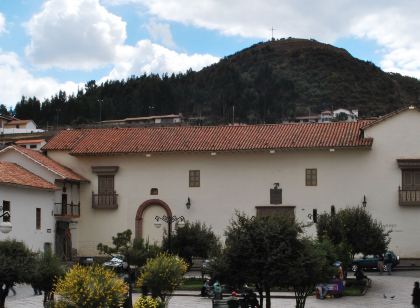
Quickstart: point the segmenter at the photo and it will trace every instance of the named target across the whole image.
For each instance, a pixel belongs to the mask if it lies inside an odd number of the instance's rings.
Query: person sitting
[[[365,286],[365,285],[369,286],[371,281],[364,273],[362,269],[359,267],[358,267],[355,273],[356,280],[361,286]]]
[[[201,289],[201,296],[204,297],[209,295],[210,283],[209,279],[206,279],[204,282],[204,283]]]

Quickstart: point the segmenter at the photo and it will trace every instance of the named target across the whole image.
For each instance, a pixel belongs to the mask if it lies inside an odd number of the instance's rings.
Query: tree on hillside
[[[5,300],[9,292],[9,289],[14,285],[20,283],[30,283],[32,276],[34,260],[34,253],[27,248],[23,242],[19,242],[15,240],[5,240],[0,242],[0,308],[5,308]]]
[[[7,111],[7,107],[3,104],[0,104],[0,115],[6,116],[10,115],[8,109]]]
[[[327,237],[335,245],[343,250],[347,251],[349,260],[352,261],[356,253],[369,254],[381,254],[385,252],[389,244],[391,231],[386,231],[382,223],[373,218],[363,207],[343,208],[334,215],[326,213],[321,214],[318,218],[317,229],[317,233],[319,238]]]

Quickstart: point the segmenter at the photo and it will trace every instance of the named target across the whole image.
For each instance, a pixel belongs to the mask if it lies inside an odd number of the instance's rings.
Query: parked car
[[[360,267],[364,270],[377,270],[378,268],[379,255],[368,255],[358,258],[354,259],[352,264],[351,269],[354,273],[356,271],[358,267]],[[391,251],[387,251],[386,254],[390,254],[392,257],[392,268],[396,267],[399,263],[399,257],[395,253]],[[388,271],[386,264],[384,264],[384,271]]]

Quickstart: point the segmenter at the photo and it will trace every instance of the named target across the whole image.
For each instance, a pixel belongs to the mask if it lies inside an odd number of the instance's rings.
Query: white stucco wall
[[[6,234],[0,233],[0,241],[8,238],[23,241],[32,251],[44,251],[44,243],[51,243],[52,250],[54,249],[55,227],[55,219],[52,213],[53,207],[53,200],[54,192],[49,191],[23,188],[16,186],[0,185],[0,202],[3,203],[3,200],[10,201],[10,206],[12,229],[10,233]],[[36,229],[36,208],[41,208],[41,230]]]
[[[375,138],[372,150],[352,150],[279,152],[272,154],[265,152],[243,153],[219,153],[215,156],[205,153],[154,154],[150,157],[138,154],[102,157],[76,157],[68,155],[64,152],[50,152],[49,156],[79,173],[89,179],[92,183],[81,186],[81,213],[78,248],[80,255],[96,254],[96,243],[101,242],[110,243],[112,236],[128,228],[135,231],[135,218],[138,207],[146,200],[158,198],[170,205],[173,215],[182,216],[191,221],[199,220],[213,227],[217,234],[222,235],[235,210],[239,209],[251,215],[255,215],[255,205],[269,205],[269,189],[273,187],[273,183],[278,182],[283,192],[283,205],[294,205],[297,218],[304,222],[315,207],[319,213],[330,210],[330,205],[335,205],[336,210],[349,206],[360,205],[365,194],[367,199],[367,208],[373,216],[395,231],[392,234],[391,248],[402,257],[420,257],[420,247],[417,243],[416,235],[420,233],[420,225],[417,221],[420,216],[420,208],[401,208],[398,203],[398,187],[401,183],[401,172],[395,159],[409,156],[420,158],[420,140],[417,135],[420,130],[420,113],[416,111],[407,111],[367,130],[366,134]],[[110,166],[119,165],[119,170],[115,177],[115,189],[119,195],[118,200],[119,208],[115,210],[94,210],[91,206],[91,191],[97,192],[97,175],[91,172],[91,166]],[[305,185],[305,168],[318,168],[318,185],[310,187]],[[188,171],[197,169],[201,171],[201,188],[188,188]],[[150,188],[159,188],[159,196],[150,196]],[[187,210],[185,204],[189,196],[191,200],[191,209]],[[306,229],[309,234],[315,234],[315,226]]]

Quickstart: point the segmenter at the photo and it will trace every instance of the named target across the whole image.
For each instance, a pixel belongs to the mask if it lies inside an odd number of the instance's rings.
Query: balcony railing
[[[399,187],[399,205],[405,205],[412,206],[419,205],[420,207],[420,189],[418,188],[412,188],[402,187],[404,188]]]
[[[54,216],[61,217],[80,217],[80,203],[75,204],[71,203],[69,204],[55,203],[54,206]]]
[[[98,209],[114,209],[118,208],[118,205],[117,200],[118,194],[114,193],[104,193],[96,194],[92,192],[92,207]]]

